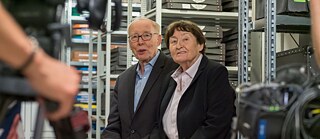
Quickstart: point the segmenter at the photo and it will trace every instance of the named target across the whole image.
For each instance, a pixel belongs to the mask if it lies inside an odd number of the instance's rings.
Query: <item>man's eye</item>
[[[152,35],[148,34],[145,34],[142,36],[146,37],[150,37]]]

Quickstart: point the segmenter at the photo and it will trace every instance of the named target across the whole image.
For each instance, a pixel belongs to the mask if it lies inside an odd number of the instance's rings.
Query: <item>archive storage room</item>
[[[0,0],[0,139],[214,139],[320,139],[320,37],[320,1],[316,0],[44,0]]]

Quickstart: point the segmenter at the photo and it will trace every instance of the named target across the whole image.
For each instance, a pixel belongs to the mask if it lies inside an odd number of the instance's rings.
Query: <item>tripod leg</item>
[[[34,139],[41,139],[42,135],[43,128],[44,124],[44,117],[45,119],[44,115],[45,111],[44,107],[39,105],[38,111],[36,124],[35,126]]]

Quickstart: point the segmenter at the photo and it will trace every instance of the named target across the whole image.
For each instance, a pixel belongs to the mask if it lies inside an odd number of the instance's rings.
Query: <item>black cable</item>
[[[320,96],[318,92],[319,90],[315,88],[307,88],[299,97],[299,98],[289,110],[286,117],[283,126],[281,139],[293,138],[289,135],[294,135],[296,136],[292,136],[297,138],[294,139],[300,139],[301,137],[304,139],[314,139],[305,131],[308,131],[305,126],[304,123],[304,115],[306,111],[306,105],[313,100],[320,98]]]

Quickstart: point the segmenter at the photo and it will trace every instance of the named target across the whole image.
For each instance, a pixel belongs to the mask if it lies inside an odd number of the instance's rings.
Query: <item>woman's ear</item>
[[[204,44],[198,44],[197,47],[199,52],[201,52],[204,48]]]
[[[162,35],[160,33],[158,36],[158,44],[159,46],[162,42]]]

